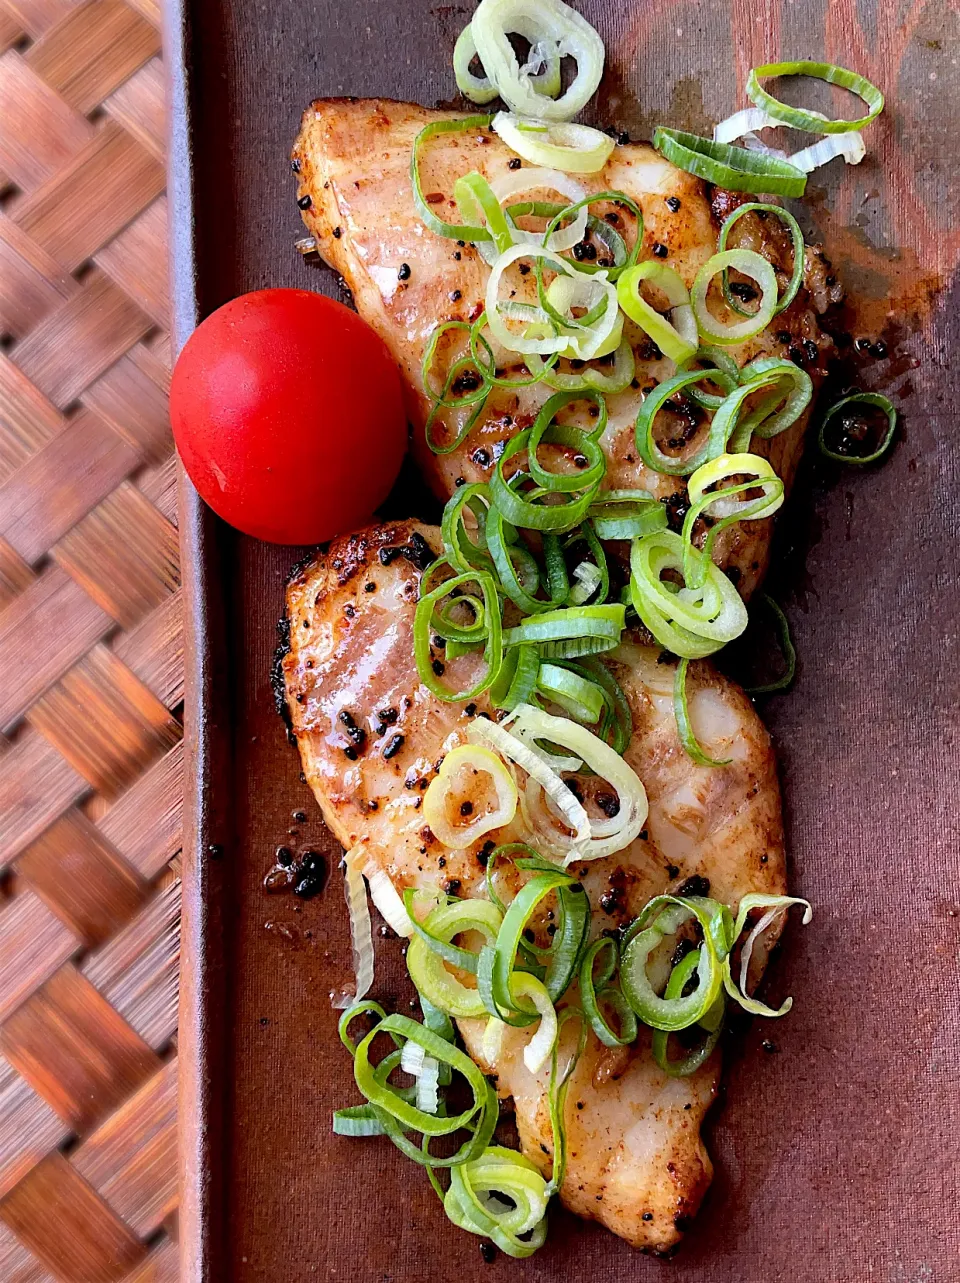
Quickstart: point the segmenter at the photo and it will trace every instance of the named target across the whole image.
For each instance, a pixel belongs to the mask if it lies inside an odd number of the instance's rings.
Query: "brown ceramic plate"
[[[826,56],[857,67],[886,88],[890,109],[868,135],[871,156],[858,169],[815,176],[805,215],[809,236],[823,238],[858,303],[853,333],[885,338],[891,355],[867,361],[861,378],[890,390],[904,412],[901,440],[883,468],[834,470],[808,459],[782,527],[779,568],[771,584],[790,614],[802,664],[795,688],[763,708],[781,752],[794,887],[818,906],[813,926],[791,937],[772,987],[797,999],[786,1021],[754,1026],[728,1049],[727,1087],[707,1130],[717,1178],[692,1234],[672,1264],[642,1258],[609,1234],[554,1212],[548,1245],[528,1262],[483,1264],[476,1240],[449,1227],[427,1183],[385,1142],[334,1139],[330,1110],[354,1098],[349,1061],[339,1047],[328,994],[347,980],[347,927],[336,870],[324,895],[305,904],[265,893],[262,883],[278,844],[332,850],[273,705],[270,671],[285,576],[298,553],[237,537],[203,509],[188,484],[181,495],[189,610],[189,775],[182,1027],[185,1280],[386,1280],[671,1280],[722,1283],[946,1283],[959,1277],[957,1167],[960,1102],[958,999],[957,714],[958,322],[949,286],[960,247],[955,168],[957,15],[947,1],[833,0],[828,6],[761,0],[579,0],[606,40],[609,62],[595,118],[645,138],[658,120],[702,130],[744,102],[736,84],[750,66],[779,56]],[[452,95],[451,48],[473,4],[433,5],[427,0],[184,0],[171,6],[173,232],[179,341],[200,317],[238,292],[274,284],[337,292],[331,275],[304,265],[292,246],[301,231],[286,160],[303,106],[316,95],[375,94],[432,102]],[[403,1000],[397,955],[380,972],[381,997]],[[398,509],[418,503],[413,490],[396,496]]]

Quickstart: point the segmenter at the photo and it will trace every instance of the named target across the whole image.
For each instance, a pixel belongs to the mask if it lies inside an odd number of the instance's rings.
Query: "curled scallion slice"
[[[550,123],[501,111],[493,120],[493,127],[509,148],[532,164],[548,166],[569,173],[595,173],[602,170],[615,145],[613,138],[597,129],[573,123]]]
[[[740,521],[768,518],[778,511],[784,500],[784,486],[767,459],[751,453],[721,455],[698,468],[688,481],[689,508],[685,518],[681,537],[685,541],[684,576],[687,587],[698,588],[702,584],[717,535],[726,527]],[[692,540],[696,522],[702,517],[709,518],[710,522],[702,550],[698,555]],[[715,490],[711,489],[736,476],[747,476],[747,480]],[[761,492],[758,496],[746,497],[756,490]]]
[[[694,1073],[711,1055],[722,1033],[725,1008],[723,996],[721,993],[699,1023],[702,1027],[713,1026],[705,1030],[706,1036],[702,1042],[680,1060],[673,1060],[669,1054],[669,1032],[662,1030],[654,1030],[651,1039],[651,1049],[658,1066],[671,1077],[685,1077]],[[671,1001],[681,997],[684,988],[697,970],[700,959],[700,950],[692,950],[673,968],[663,995],[666,1000]]]
[[[806,174],[786,160],[729,144],[716,142],[688,132],[658,126],[654,133],[653,145],[674,165],[706,181],[733,191],[794,197],[803,196],[806,184]]]
[[[788,997],[776,1010],[749,996],[747,990],[750,963],[754,946],[761,935],[793,905],[804,905],[803,925],[809,924],[813,915],[812,907],[807,900],[795,897],[748,894],[741,899],[736,920],[731,931],[731,941],[736,941],[744,929],[750,913],[759,910],[763,911],[762,915],[750,931],[741,949],[739,983],[735,983],[732,976],[729,956],[723,962],[723,978],[724,986],[729,995],[751,1014],[769,1017],[782,1017],[792,1008],[793,999]]]
[[[683,657],[678,663],[674,683],[674,710],[680,741],[688,757],[699,766],[708,767],[721,767],[729,764],[732,759],[714,759],[705,752],[697,739],[690,719],[686,689],[686,679],[689,660]]]
[[[448,969],[448,964],[476,975],[479,956],[451,943],[456,936],[468,932],[479,932],[489,944],[496,940],[502,919],[500,911],[489,902],[476,899],[459,901],[434,908],[421,925],[413,911],[412,892],[408,891],[407,901],[416,932],[407,949],[408,970],[417,988],[439,1010],[458,1019],[482,1016],[486,1009],[478,988],[466,985]]]
[[[847,69],[829,63],[802,60],[765,64],[750,70],[746,86],[747,97],[776,122],[814,133],[835,134],[862,129],[879,115],[884,105],[884,97],[880,90],[864,77]],[[793,107],[778,100],[760,84],[764,78],[806,76],[824,81],[850,91],[862,99],[868,108],[867,114],[857,119],[831,119],[816,111]]]
[[[466,848],[488,832],[509,825],[516,811],[518,798],[515,782],[499,756],[480,745],[460,745],[446,754],[436,775],[431,781],[423,799],[423,815],[436,838],[449,848]],[[466,824],[451,823],[448,801],[452,793],[463,790],[463,776],[484,775],[489,781],[495,796],[495,805],[477,814],[478,808],[471,803],[470,815],[474,817]]]
[[[477,115],[459,119],[434,121],[424,127],[417,135],[413,143],[410,166],[410,176],[415,206],[419,216],[428,229],[439,235],[452,239],[479,242],[493,240],[487,227],[477,224],[452,224],[438,217],[424,196],[420,172],[420,165],[423,148],[431,139],[445,134],[466,132],[485,129],[491,123],[492,115]]]
[[[612,937],[604,936],[595,941],[585,953],[580,967],[579,989],[584,1012],[594,1033],[603,1044],[609,1047],[630,1045],[636,1038],[638,1030],[636,1016],[617,985],[612,983],[617,967],[617,947]],[[619,1026],[619,1031],[612,1029],[601,1008],[605,1004],[615,1012]],[[605,952],[607,956],[601,960],[600,971],[596,972],[596,959]]]
[[[529,1258],[543,1243],[547,1234],[546,1211],[551,1192],[544,1178],[533,1163],[517,1152],[500,1146],[490,1146],[477,1158],[452,1168],[450,1185],[443,1198],[444,1210],[453,1224],[476,1235],[488,1238],[503,1252],[513,1258]]]
[[[712,653],[744,631],[748,621],[746,608],[730,580],[699,549],[692,549],[693,562],[702,576],[702,586],[695,588],[664,581],[662,577],[668,571],[682,576],[688,543],[674,532],[663,530],[634,541],[631,552],[630,598],[641,619],[660,644],[681,657],[700,658]]]
[[[779,218],[785,225],[791,237],[793,256],[791,279],[772,312],[777,315],[788,307],[795,298],[803,279],[804,267],[804,238],[798,223],[791,213],[779,206],[761,202],[748,202],[734,210],[722,225],[718,241],[718,251],[726,251],[729,234],[741,217],[752,212]],[[723,290],[726,303],[733,310],[745,316],[753,314],[744,309],[732,291],[728,277],[728,270],[723,271]]]
[[[821,454],[835,462],[862,465],[876,462],[887,452],[895,436],[897,423],[897,412],[889,399],[882,394],[861,392],[850,395],[833,404],[825,413],[821,422],[818,437],[818,444]],[[887,428],[878,446],[866,455],[859,455],[852,452],[843,452],[830,446],[827,441],[827,433],[831,424],[838,415],[848,407],[853,405],[868,405],[883,412],[887,419]]]
[[[510,108],[521,115],[552,121],[568,120],[582,110],[599,85],[604,65],[604,47],[599,35],[581,15],[561,0],[482,0],[471,21],[473,37],[485,70]],[[533,44],[540,41],[554,43],[560,55],[574,58],[577,65],[575,77],[567,89],[555,100],[539,95],[528,76],[524,74],[509,38],[512,33],[523,35]]]
[[[680,276],[672,269],[662,263],[647,261],[628,268],[620,275],[617,285],[617,295],[620,307],[656,344],[667,358],[680,365],[694,358],[697,350],[697,328],[691,305],[691,298]],[[656,311],[639,293],[640,282],[649,280],[666,294],[671,310],[671,321]]]
[[[753,250],[733,249],[715,255],[699,270],[690,294],[691,303],[699,332],[706,338],[722,345],[736,345],[761,332],[769,323],[775,313],[778,300],[778,286],[773,268],[767,260]],[[714,277],[732,267],[755,281],[762,292],[757,311],[741,322],[726,324],[712,315],[707,306],[708,291]]]
[[[440,699],[449,702],[472,699],[485,691],[497,676],[503,658],[501,614],[496,586],[492,576],[483,571],[471,571],[446,580],[419,598],[414,619],[414,650],[420,680]],[[431,652],[431,637],[436,632],[450,640],[482,643],[484,667],[476,682],[468,689],[456,693],[442,683],[434,670]],[[473,615],[473,623],[462,628],[454,628],[436,614],[449,606],[451,594],[470,585],[478,586],[482,595],[481,599],[468,595],[458,598]],[[423,595],[424,580],[420,588]]]
[[[723,980],[722,964],[730,949],[725,928],[730,912],[715,901],[701,897],[679,897],[664,895],[652,899],[627,933],[621,959],[621,984],[624,995],[639,1018],[651,1028],[670,1032],[687,1028],[700,1022],[712,1008],[722,990]],[[679,993],[671,997],[658,995],[647,973],[647,963],[654,952],[689,919],[694,919],[702,929],[703,939],[695,972],[697,986],[687,995]]]
[[[454,47],[453,60],[454,72],[458,88],[462,94],[478,105],[485,105],[498,96],[497,87],[485,73],[480,77],[475,76],[470,69],[471,64],[478,54],[470,23],[461,32]]]

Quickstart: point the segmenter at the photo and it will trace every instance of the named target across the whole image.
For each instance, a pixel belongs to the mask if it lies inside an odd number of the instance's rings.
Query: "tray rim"
[[[227,1042],[222,1000],[227,979],[221,959],[224,862],[203,856],[217,852],[230,829],[211,803],[229,772],[230,723],[222,715],[230,704],[216,696],[226,670],[217,648],[225,602],[218,570],[226,527],[201,500],[178,460],[178,514],[183,573],[184,661],[185,668],[181,958],[179,1014],[179,1107],[178,1114],[180,1279],[185,1283],[211,1283],[226,1278],[227,1185],[228,1167],[222,1160],[228,1098],[216,1066],[225,1059]],[[164,69],[167,91],[169,234],[173,353],[179,350],[200,319],[197,223],[194,217],[194,133],[197,84],[192,71],[192,0],[162,0]]]
[[[211,999],[225,981],[212,948],[209,864],[200,860],[200,851],[213,845],[208,783],[215,773],[218,756],[214,742],[222,743],[212,713],[213,634],[208,615],[223,606],[211,566],[218,519],[202,502],[177,457],[178,509],[184,612],[184,664],[185,668],[181,950],[178,1038],[178,1141],[180,1278],[185,1283],[199,1283],[218,1277],[217,1252],[224,1209],[222,1165],[213,1161],[223,1129],[222,1093],[214,1092],[214,1060],[224,1046],[210,1017],[219,1007]],[[167,96],[169,247],[173,352],[178,353],[199,319],[196,226],[194,218],[192,31],[189,0],[163,0],[163,46]]]

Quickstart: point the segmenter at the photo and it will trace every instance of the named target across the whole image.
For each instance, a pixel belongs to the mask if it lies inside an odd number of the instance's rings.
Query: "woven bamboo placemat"
[[[0,0],[0,868],[0,1280],[4,1283],[176,1280],[176,1030],[178,957],[182,661],[174,466],[166,406],[169,371],[163,88],[157,0]]]

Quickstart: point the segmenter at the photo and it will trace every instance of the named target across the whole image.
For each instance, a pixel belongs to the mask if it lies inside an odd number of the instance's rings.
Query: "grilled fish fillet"
[[[425,347],[437,323],[447,320],[473,321],[480,313],[490,270],[474,248],[429,232],[414,209],[409,169],[415,135],[428,123],[457,115],[385,100],[332,99],[315,101],[304,114],[292,155],[303,219],[324,259],[343,277],[362,316],[381,334],[397,361],[402,375],[415,457],[435,493],[444,501],[460,483],[488,480],[503,443],[531,421],[551,390],[542,385],[520,390],[495,389],[480,420],[457,450],[436,456],[425,443],[424,426],[431,404],[424,391],[421,370]],[[709,190],[699,179],[679,170],[646,145],[617,146],[602,173],[577,177],[588,191],[620,190],[640,205],[644,216],[643,260],[657,252],[690,286],[698,269],[716,250],[719,221],[744,198]],[[788,356],[803,363],[818,383],[833,343],[818,326],[817,314],[839,299],[839,290],[820,251],[807,250],[806,287],[759,339],[729,350],[740,364],[757,355]],[[646,336],[627,323],[638,361],[634,387],[608,399],[609,423],[602,442],[608,459],[606,488],[644,488],[660,498],[685,495],[684,479],[649,472],[637,455],[633,425],[646,388],[675,372],[669,360],[645,358]],[[424,195],[441,219],[458,218],[451,196],[455,179],[475,169],[491,180],[507,172],[513,155],[493,132],[485,129],[433,139],[425,150],[422,170]],[[717,540],[715,558],[733,577],[748,598],[767,566],[772,525],[770,519],[729,526]],[[749,213],[741,218],[729,243],[761,251],[779,268],[791,265],[791,251],[780,220]],[[800,454],[807,416],[771,441],[754,441],[789,487]]]
[[[467,896],[483,892],[482,842],[455,852],[438,843],[422,819],[421,798],[445,753],[465,738],[465,729],[487,706],[442,703],[419,682],[414,659],[413,624],[420,574],[441,546],[438,530],[410,521],[377,526],[338,539],[295,572],[286,593],[290,646],[281,663],[288,710],[307,778],[330,828],[347,849],[364,841],[368,856],[398,887],[441,887]],[[609,662],[631,705],[635,733],[624,755],[646,787],[650,808],[647,828],[627,850],[576,868],[592,901],[595,932],[631,920],[655,894],[680,889],[689,878],[708,879],[710,894],[734,907],[748,892],[785,893],[785,866],[779,793],[770,741],[749,700],[705,662],[690,667],[690,711],[698,737],[713,756],[733,759],[727,767],[704,770],[693,763],[679,744],[672,706],[673,666],[658,664],[658,651],[628,643]],[[566,1108],[570,1159],[561,1199],[576,1214],[599,1221],[635,1246],[663,1253],[677,1242],[708,1186],[712,1168],[700,1135],[701,1122],[716,1092],[720,1066],[717,1054],[689,1079],[670,1079],[656,1065],[644,1034],[633,1048],[608,1051],[593,1036],[571,1082]],[[547,1102],[548,1071],[532,1076],[523,1065],[524,1031],[508,1031],[495,1062],[485,1061],[479,1042],[484,1022],[463,1021],[460,1028],[469,1051],[487,1072],[496,1073],[501,1096],[513,1098],[523,1151],[547,1171],[552,1141]],[[525,837],[518,821],[488,836],[502,842]]]

